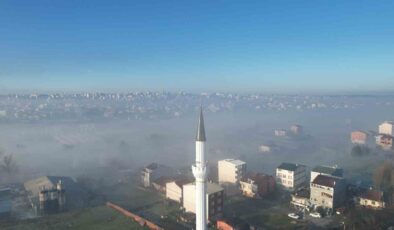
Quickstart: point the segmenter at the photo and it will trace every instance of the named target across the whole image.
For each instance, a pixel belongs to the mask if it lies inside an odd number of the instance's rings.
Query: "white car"
[[[296,220],[300,219],[300,216],[294,213],[289,213],[288,216],[289,217],[293,219],[298,219]]]
[[[311,212],[309,215],[312,217],[317,218],[321,218],[322,217],[320,213],[316,212]]]

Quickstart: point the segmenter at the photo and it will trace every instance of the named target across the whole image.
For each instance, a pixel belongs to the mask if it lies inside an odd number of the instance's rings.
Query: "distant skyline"
[[[0,3],[0,91],[36,90],[49,91],[97,91],[134,90],[175,91],[182,90],[194,92],[209,91],[227,91],[281,93],[392,92],[394,87],[394,1],[224,1],[103,1],[99,0],[91,1],[63,0],[57,1],[17,1],[7,0]]]

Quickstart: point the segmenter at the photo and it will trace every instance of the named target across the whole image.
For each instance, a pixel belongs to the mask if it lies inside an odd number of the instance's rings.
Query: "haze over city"
[[[6,1],[0,2],[0,229],[13,230],[49,229],[104,230],[108,229],[197,230],[328,229],[394,229],[394,223],[394,1],[386,1],[94,1]]]

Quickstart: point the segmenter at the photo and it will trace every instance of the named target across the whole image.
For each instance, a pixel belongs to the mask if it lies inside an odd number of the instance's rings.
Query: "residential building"
[[[345,199],[346,195],[346,184],[344,178],[335,177],[324,175],[319,175],[311,182],[310,193],[310,198],[311,204],[315,207],[321,207],[333,210],[336,208],[340,207],[343,203]]]
[[[153,188],[158,191],[165,194],[166,192],[166,184],[171,181],[173,181],[173,177],[161,176],[152,183]]]
[[[250,225],[244,221],[238,218],[235,217],[231,218],[222,218],[216,221],[216,228],[219,230],[250,230]]]
[[[393,145],[393,136],[386,134],[380,134],[376,136],[376,144],[384,150],[388,150],[392,149]]]
[[[384,134],[388,135],[393,136],[393,127],[394,123],[389,121],[386,121],[382,123],[379,126],[379,134]]]
[[[182,204],[183,196],[183,185],[187,184],[192,182],[193,181],[186,178],[180,178],[182,179],[177,179],[173,181],[166,183],[166,198],[177,202],[181,204]]]
[[[317,166],[311,170],[311,175],[310,182],[312,182],[318,175],[322,175],[338,177],[343,177],[343,169],[336,166],[326,166],[320,165],[318,166]]]
[[[260,145],[259,150],[260,152],[265,153],[271,152],[271,147],[268,145]]]
[[[351,132],[351,142],[354,144],[358,144],[365,145],[367,143],[368,135],[366,132],[360,131],[355,131]]]
[[[218,161],[218,180],[220,184],[228,183],[233,184],[239,184],[239,181],[245,176],[246,170],[246,163],[240,160],[232,159],[226,159],[224,160]]]
[[[305,165],[290,163],[282,163],[276,170],[276,178],[277,184],[281,186],[285,189],[290,191],[294,191],[299,188],[306,185],[307,176],[306,171],[306,167]]]
[[[275,135],[276,136],[280,137],[285,136],[287,135],[287,131],[283,129],[278,129],[274,131]]]
[[[73,179],[69,177],[51,176],[44,176],[25,182],[24,185],[25,189],[28,193],[28,197],[30,201],[33,208],[38,211],[42,211],[44,213],[52,213],[58,211],[76,209],[86,207],[88,198],[88,193],[77,184]]]
[[[248,197],[255,198],[261,198],[275,191],[276,184],[274,176],[257,173],[249,172],[240,182],[240,187],[243,195]]]
[[[294,208],[303,210],[308,208],[311,207],[310,196],[310,189],[308,188],[304,188],[300,189],[291,195],[291,201],[290,203]]]
[[[167,166],[155,163],[151,163],[143,169],[142,168],[141,175],[141,182],[144,187],[150,187],[154,181],[163,176],[165,176],[169,177],[174,176],[175,173],[173,169]]]
[[[218,217],[222,216],[223,211],[224,193],[224,189],[220,185],[212,183],[207,183],[206,198],[207,215],[207,219],[210,219],[214,217]],[[188,212],[195,213],[196,201],[196,189],[195,182],[187,184],[183,185],[183,207],[187,213]]]
[[[382,191],[371,189],[369,189],[364,192],[358,197],[358,204],[364,207],[375,209],[381,209],[385,208],[386,205],[385,204]]]

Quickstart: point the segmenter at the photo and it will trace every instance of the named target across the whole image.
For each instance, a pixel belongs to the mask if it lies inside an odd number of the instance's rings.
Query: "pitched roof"
[[[224,222],[229,225],[235,229],[240,230],[248,230],[250,229],[250,225],[244,221],[238,218],[234,217],[226,217],[228,218],[224,218],[217,220]]]
[[[318,175],[313,181],[312,183],[315,184],[322,185],[322,186],[334,188],[336,184],[340,179],[340,178],[330,176],[322,175]]]
[[[368,189],[370,190],[365,191],[360,197],[364,199],[366,199],[381,202],[379,201],[383,201],[383,193],[381,191],[372,189]]]

